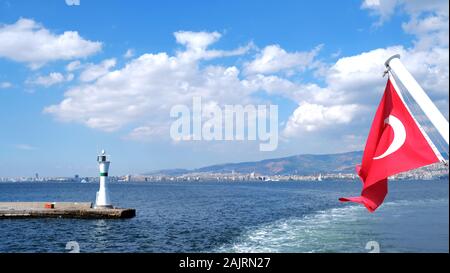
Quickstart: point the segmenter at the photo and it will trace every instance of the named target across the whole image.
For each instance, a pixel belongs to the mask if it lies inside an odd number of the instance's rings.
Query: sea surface
[[[361,205],[337,202],[339,197],[360,195],[361,183],[357,181],[287,182],[251,182],[117,183],[110,183],[110,193],[113,204],[117,206],[135,208],[138,214],[134,219],[118,220],[34,219],[0,219],[0,252],[68,252],[75,241],[81,252],[367,252],[371,251],[390,252],[449,252],[449,180],[428,181],[389,181],[389,193],[384,204],[374,213],[370,213]],[[95,183],[56,183],[0,183],[0,201],[93,201],[99,185]]]

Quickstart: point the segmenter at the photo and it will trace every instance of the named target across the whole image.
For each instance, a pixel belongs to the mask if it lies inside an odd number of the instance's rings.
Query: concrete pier
[[[136,214],[135,209],[117,208],[93,208],[92,203],[90,202],[0,202],[0,219],[11,218],[67,218],[90,219],[120,219],[133,218]]]

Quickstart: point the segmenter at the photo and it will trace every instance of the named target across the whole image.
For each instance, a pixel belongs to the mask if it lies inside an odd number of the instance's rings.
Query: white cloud
[[[372,14],[379,17],[379,21],[375,22],[377,26],[381,26],[385,22],[388,20],[396,13],[397,9],[401,9],[405,11],[413,18],[414,18],[425,12],[436,12],[442,14],[447,14],[448,18],[449,2],[445,0],[380,0],[364,0],[361,6],[361,8],[369,10]]]
[[[220,57],[230,55],[234,51],[213,51],[207,49],[208,44],[217,40],[220,35],[214,32],[210,34],[206,33],[178,32],[174,35],[180,43],[186,45],[185,51],[180,51],[173,57],[164,52],[155,54],[144,54],[132,60],[120,69],[109,71],[102,70],[104,74],[91,82],[79,85],[72,88],[65,93],[65,98],[61,103],[47,107],[44,111],[52,114],[62,121],[70,121],[82,123],[89,127],[107,131],[113,131],[129,124],[136,124],[137,128],[131,136],[144,132],[144,127],[150,120],[157,125],[167,124],[170,120],[169,113],[171,106],[178,104],[192,105],[192,96],[201,96],[204,103],[213,100],[223,103],[244,103],[249,100],[249,94],[253,91],[247,81],[239,79],[239,69],[233,66],[227,67],[215,65],[199,67],[199,58]],[[212,51],[220,54],[211,54]],[[100,67],[109,67],[107,64]]]
[[[80,80],[84,82],[89,82],[93,81],[102,76],[108,73],[111,68],[115,67],[116,63],[116,59],[108,59],[106,60],[105,60],[99,64],[89,64],[84,67],[86,67],[84,71],[82,72],[80,76]]]
[[[332,96],[326,99],[332,99],[338,103],[352,102],[367,103],[373,102],[383,90],[383,85],[385,84],[385,80],[382,75],[385,69],[384,62],[391,56],[395,54],[400,54],[404,56],[405,51],[403,47],[399,46],[380,49],[376,49],[353,56],[340,58],[337,62],[328,69],[326,77],[327,88],[332,90]]]
[[[102,44],[99,42],[94,42],[84,39],[75,31],[67,31],[62,34],[54,34],[40,24],[31,19],[27,19],[21,18],[16,23],[9,25],[0,25],[0,57],[7,58],[19,62],[27,63],[32,68],[38,68],[49,62],[59,60],[69,60],[77,58],[81,58],[89,56],[101,50]]]
[[[207,47],[215,42],[221,38],[221,34],[217,32],[201,32],[183,31],[179,31],[174,33],[177,42],[182,45],[186,46],[188,51],[205,51]]]
[[[339,50],[331,54],[331,58],[337,58],[341,56],[342,54],[342,50]]]
[[[433,13],[420,14],[419,5],[408,9],[416,11],[409,21],[403,24],[403,30],[416,36],[414,46],[407,48],[399,45],[375,49],[352,56],[341,57],[335,63],[323,67],[320,73],[325,83],[322,87],[314,83],[295,83],[290,80],[271,75],[253,77],[251,82],[273,94],[279,94],[299,103],[309,103],[306,105],[316,105],[315,109],[328,109],[332,107],[342,107],[346,105],[357,105],[363,109],[376,109],[387,79],[380,77],[385,69],[384,64],[385,60],[395,54],[400,54],[402,62],[436,103],[443,113],[448,113],[449,73],[448,26],[448,18],[437,10]],[[286,135],[296,135],[288,132],[307,131],[317,127],[306,119],[298,118],[304,108],[300,107],[291,116],[285,130]],[[362,116],[353,115],[353,120],[349,125],[354,126],[355,123],[361,122]],[[314,120],[320,126],[331,126],[334,124],[320,121],[322,120]],[[318,115],[327,117],[333,120],[329,115]],[[427,12],[430,12],[430,8],[426,7]],[[380,1],[371,1],[376,4]]]
[[[380,26],[381,25],[392,16],[395,12],[395,8],[399,1],[397,0],[365,0],[362,4],[361,8],[370,10],[373,14],[379,16],[380,18],[376,25]]]
[[[280,95],[297,103],[300,103],[306,101],[314,103],[322,103],[330,100],[332,93],[329,89],[320,87],[317,83],[298,83],[282,77],[274,75],[266,75],[258,74],[256,75],[252,75],[247,78],[247,84],[256,90],[262,90],[271,95]]]
[[[122,56],[127,59],[131,58],[135,56],[135,53],[133,49],[128,49],[124,55]]]
[[[353,56],[340,58],[337,62],[326,67],[323,72],[323,79],[325,83],[323,86],[313,82],[302,83],[294,82],[288,79],[273,75],[256,75],[248,78],[249,82],[255,89],[264,90],[270,94],[277,95],[281,95],[299,104],[306,102],[313,104],[319,104],[328,107],[332,105],[357,104],[367,105],[375,103],[379,100],[380,94],[383,91],[385,80],[382,76],[384,69],[385,71],[384,63],[386,59],[395,54],[399,53],[403,55],[406,51],[401,46],[382,49],[378,49],[363,53]]]
[[[224,57],[236,56],[244,54],[255,46],[251,43],[246,46],[237,48],[237,49],[228,51],[222,50],[211,50],[207,49],[210,45],[214,43],[220,39],[222,35],[217,32],[199,32],[183,31],[179,31],[174,33],[177,43],[185,46],[187,48],[185,50],[178,52],[177,56],[179,60],[182,60],[186,62],[191,62],[197,60],[206,59],[206,60],[215,58]]]
[[[303,71],[308,67],[312,66],[314,59],[320,50],[322,46],[318,46],[312,50],[308,52],[298,52],[288,53],[278,45],[271,45],[264,48],[260,54],[252,61],[245,64],[245,70],[247,74],[262,73],[262,74],[275,73],[281,71],[291,70],[293,72]]]
[[[411,34],[416,35],[415,46],[416,49],[425,50],[430,49],[437,46],[443,47],[444,46],[448,47],[449,33],[449,18],[448,14],[442,13],[437,13],[427,17],[421,18],[413,17],[409,22],[403,23],[402,27],[406,32]]]
[[[126,139],[136,140],[139,141],[151,141],[157,139],[158,139],[164,134],[169,134],[169,127],[167,126],[156,125],[150,126],[152,125],[147,125],[145,126],[141,126],[133,129],[126,137]]]
[[[70,73],[66,75],[66,79],[64,79],[68,82],[73,80],[75,76],[74,74]]]
[[[441,12],[442,5],[448,7],[448,3],[441,3],[444,1],[432,1],[429,6],[417,1],[393,1],[373,0],[362,3],[364,8],[370,8],[377,11],[382,21],[387,20],[396,6],[403,8],[410,14],[410,20],[403,24],[403,30],[416,36],[413,48],[407,48],[401,45],[375,49],[355,55],[341,58],[321,72],[326,83],[322,88],[314,84],[297,84],[284,82],[283,85],[278,85],[278,92],[300,103],[300,105],[291,116],[286,126],[284,134],[293,136],[300,131],[313,131],[324,126],[330,127],[336,124],[352,124],[360,122],[365,116],[358,114],[367,109],[376,109],[387,79],[380,77],[385,69],[384,64],[385,60],[395,54],[400,54],[403,63],[441,109],[442,113],[448,113],[449,75],[448,26],[448,11]],[[347,119],[342,120],[338,118],[337,114]],[[370,119],[365,121],[370,123]]]
[[[44,76],[38,76],[37,78],[33,79],[28,79],[26,82],[27,84],[44,86],[45,87],[49,87],[53,85],[73,80],[74,76],[73,74],[69,74],[65,77],[62,73],[56,72],[52,72],[48,75]]]
[[[441,111],[447,113],[449,88],[448,55],[448,49],[435,48],[429,51],[422,51],[414,49],[406,49],[401,46],[376,49],[353,56],[340,58],[337,62],[328,68],[325,74],[325,86],[321,87],[313,83],[307,84],[296,84],[285,80],[277,79],[271,81],[277,83],[276,92],[297,102],[306,102],[316,106],[312,108],[298,108],[290,118],[286,130],[287,135],[295,135],[288,132],[295,131],[291,128],[302,129],[308,131],[316,127],[306,119],[299,119],[299,113],[307,115],[298,109],[310,109],[314,110],[321,109],[328,109],[334,107],[342,107],[346,105],[357,105],[362,109],[376,109],[387,80],[381,76],[385,69],[384,64],[385,60],[395,54],[401,54],[401,60],[434,101],[446,100],[445,104],[440,104]],[[313,120],[318,122],[319,126],[331,126],[334,124],[319,120]],[[356,115],[347,115],[348,117],[362,119]],[[331,115],[320,115],[333,120]],[[266,85],[271,90],[266,78]],[[349,108],[341,108],[344,110]]]
[[[73,61],[69,63],[66,67],[66,71],[72,72],[77,70],[81,68],[82,68],[81,62],[78,60],[74,61]]]
[[[289,119],[283,133],[286,136],[293,136],[301,134],[304,130],[309,131],[314,131],[324,127],[350,123],[356,114],[361,110],[359,106],[355,104],[343,105],[326,106],[304,102],[300,104]]]
[[[6,82],[0,82],[0,89],[8,89],[12,87],[13,85],[12,83],[8,82],[4,81]]]

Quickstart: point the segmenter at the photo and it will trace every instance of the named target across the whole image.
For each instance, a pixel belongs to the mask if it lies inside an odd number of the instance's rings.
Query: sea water
[[[362,205],[338,202],[339,197],[360,195],[361,183],[357,181],[287,182],[222,182],[110,183],[111,202],[116,206],[134,208],[138,211],[134,219],[114,220],[39,219],[0,219],[0,252],[67,252],[75,243],[80,252],[370,252],[371,246],[376,245],[376,252],[449,252],[449,180],[432,180],[428,181],[389,181],[389,193],[383,205],[374,213],[369,213]],[[48,183],[0,183],[0,201],[94,201],[98,185],[94,183]]]

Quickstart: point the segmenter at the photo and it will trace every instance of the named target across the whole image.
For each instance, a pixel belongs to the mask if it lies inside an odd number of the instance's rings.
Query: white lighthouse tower
[[[107,157],[104,150],[103,149],[101,155],[97,155],[97,160],[99,165],[100,177],[100,186],[96,196],[95,208],[112,208],[112,206],[110,202],[109,195],[107,187],[107,180],[110,162],[110,161],[107,160]]]

